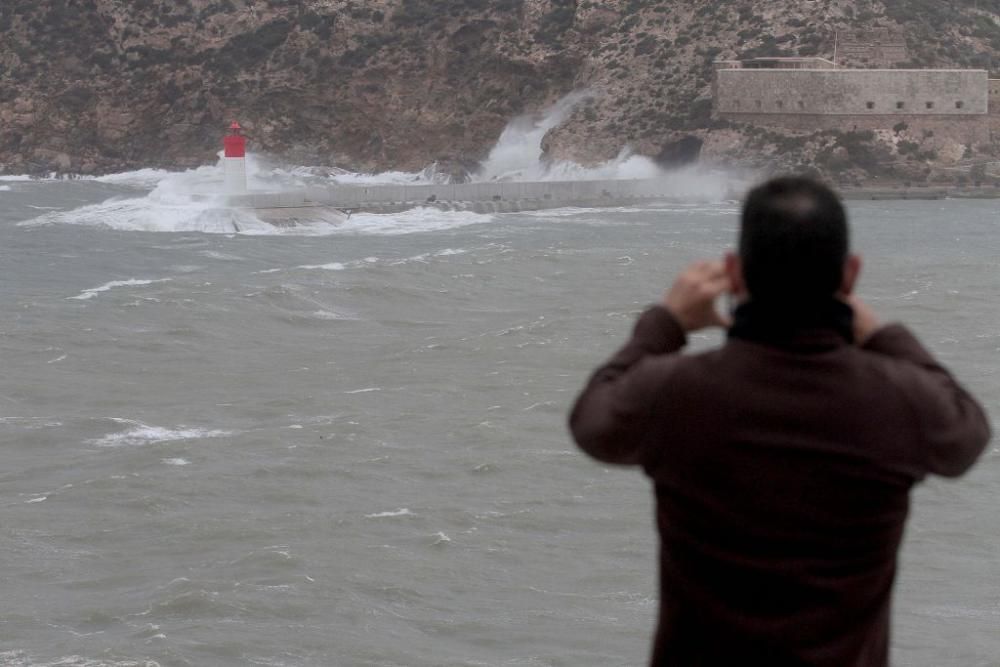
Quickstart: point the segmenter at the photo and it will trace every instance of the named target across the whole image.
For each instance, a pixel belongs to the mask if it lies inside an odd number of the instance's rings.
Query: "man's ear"
[[[725,265],[725,270],[730,283],[730,291],[732,295],[738,299],[744,299],[748,296],[743,275],[743,269],[740,257],[735,252],[727,252],[724,259]]]
[[[852,294],[861,272],[862,264],[861,256],[854,254],[850,254],[845,261],[839,295],[846,297]]]

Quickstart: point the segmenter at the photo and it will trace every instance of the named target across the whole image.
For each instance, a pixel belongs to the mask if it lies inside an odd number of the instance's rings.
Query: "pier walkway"
[[[681,195],[668,179],[636,180],[557,181],[547,182],[492,182],[453,184],[389,185],[337,185],[322,187],[309,187],[291,191],[233,195],[229,197],[229,205],[269,211],[315,207],[331,208],[347,213],[358,211],[373,212],[393,212],[423,206],[452,210],[469,210],[481,212],[502,212],[572,206],[614,206],[660,199],[676,199]]]

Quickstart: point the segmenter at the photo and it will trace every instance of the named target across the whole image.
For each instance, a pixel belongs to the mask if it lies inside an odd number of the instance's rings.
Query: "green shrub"
[[[651,54],[656,50],[657,44],[656,38],[650,35],[641,38],[634,48],[634,55],[637,57]]]
[[[238,71],[257,64],[269,58],[272,52],[284,43],[292,27],[290,21],[280,18],[263,25],[252,33],[244,33],[236,36],[220,49],[218,53],[216,64],[227,72]]]
[[[557,0],[557,6],[541,18],[538,29],[535,34],[535,38],[544,43],[559,45],[563,34],[572,27],[576,17],[576,6],[564,0]]]

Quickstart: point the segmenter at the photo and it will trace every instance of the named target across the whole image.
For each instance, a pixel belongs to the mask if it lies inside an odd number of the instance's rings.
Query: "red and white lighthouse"
[[[228,194],[238,194],[247,192],[247,186],[245,160],[245,152],[246,138],[242,133],[242,129],[238,122],[234,120],[229,127],[229,132],[224,138],[224,158],[223,162],[225,189]]]

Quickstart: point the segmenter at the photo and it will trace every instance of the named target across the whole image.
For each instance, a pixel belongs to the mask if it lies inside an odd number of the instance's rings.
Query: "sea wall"
[[[391,185],[342,185],[304,188],[300,190],[272,193],[252,193],[230,196],[230,205],[261,209],[310,206],[328,206],[347,210],[388,209],[399,205],[403,206],[486,203],[498,209],[508,208],[503,204],[535,202],[565,205],[582,205],[678,196],[676,185],[665,179],[608,180],[543,182],[498,182],[451,184]]]
[[[988,81],[989,111],[991,115],[1000,115],[1000,79],[989,79]]]

